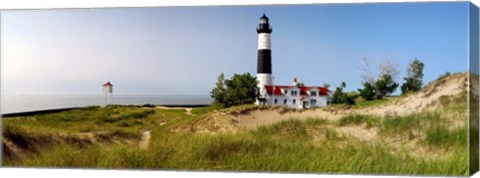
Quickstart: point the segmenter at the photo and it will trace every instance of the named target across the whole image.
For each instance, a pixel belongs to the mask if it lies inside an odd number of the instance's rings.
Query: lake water
[[[3,114],[16,113],[42,110],[91,106],[101,106],[106,104],[105,95],[20,95],[2,95],[0,99],[0,113]],[[208,105],[212,103],[212,99],[207,95],[114,95],[110,97],[109,104],[132,105],[142,105],[146,104],[163,105]]]

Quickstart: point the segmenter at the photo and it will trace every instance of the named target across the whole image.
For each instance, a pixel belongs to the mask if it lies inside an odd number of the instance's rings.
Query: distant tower
[[[272,85],[272,72],[271,49],[271,35],[272,29],[269,24],[267,15],[263,14],[263,15],[260,19],[260,23],[257,28],[258,38],[258,50],[257,73],[257,79],[258,83],[257,84],[260,89],[261,98],[264,98],[266,94],[264,90],[264,85]]]
[[[109,80],[108,82],[102,85],[103,93],[105,93],[105,105],[111,104],[111,95],[113,92],[113,86]],[[110,98],[109,96],[110,93]]]

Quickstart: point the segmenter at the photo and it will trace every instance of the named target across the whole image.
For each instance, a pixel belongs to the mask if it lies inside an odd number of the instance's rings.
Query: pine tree
[[[363,83],[364,88],[362,89],[358,89],[359,92],[361,97],[365,99],[366,100],[370,100],[374,99],[375,94],[375,90],[374,86],[370,83],[368,82],[364,82],[364,85]]]
[[[394,82],[394,81],[391,75],[385,75],[376,81],[374,86],[375,88],[375,96],[377,99],[381,99],[385,96],[394,92],[399,85],[398,83]]]
[[[423,71],[424,65],[421,61],[416,58],[409,64],[409,68],[407,70],[407,77],[404,78],[405,82],[401,87],[402,93],[403,94],[410,92],[414,92],[420,90],[422,86]]]

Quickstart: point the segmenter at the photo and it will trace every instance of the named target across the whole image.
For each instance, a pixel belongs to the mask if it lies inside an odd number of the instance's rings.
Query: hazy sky
[[[408,63],[416,57],[425,63],[424,83],[428,83],[447,71],[458,72],[467,70],[468,18],[468,2],[448,3],[416,3],[309,5],[249,6],[183,7],[80,9],[1,11],[1,66],[2,94],[102,94],[101,85],[108,80],[114,84],[114,94],[208,94],[215,83],[218,75],[223,72],[228,78],[234,73],[249,72],[256,75],[257,47],[257,34],[255,29],[263,12],[267,13],[273,28],[272,39],[272,52],[273,72],[276,84],[290,84],[295,76],[307,85],[321,85],[328,82],[334,87],[345,81],[349,92],[362,86],[360,81],[362,58],[367,57],[372,64],[385,58],[393,58],[400,64],[402,71],[396,81],[402,83]]]

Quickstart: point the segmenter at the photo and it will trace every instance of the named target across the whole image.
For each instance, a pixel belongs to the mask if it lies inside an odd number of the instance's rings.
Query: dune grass
[[[366,100],[361,97],[357,97],[357,99],[355,99],[355,107],[358,108],[364,108],[369,107],[376,106],[388,103],[391,99],[382,99]]]
[[[426,131],[426,136],[425,140],[427,144],[438,146],[465,146],[465,143],[467,143],[468,130],[468,126],[453,129],[449,129],[445,126],[440,125],[436,125],[431,127]]]
[[[191,114],[198,115],[203,115],[211,112],[215,110],[221,109],[221,107],[219,106],[213,105],[209,105],[211,106],[201,107],[193,108],[191,112],[193,113]]]
[[[372,126],[377,125],[380,120],[380,118],[369,115],[362,115],[356,114],[352,114],[341,118],[338,123],[339,126],[343,126],[351,124],[356,125],[366,124],[364,125],[368,128],[374,127]]]
[[[5,118],[3,126],[4,131],[3,136],[27,146],[42,142],[49,143],[29,149],[36,150],[28,159],[16,160],[3,159],[5,166],[81,168],[111,168],[181,170],[210,170],[233,171],[328,173],[418,175],[468,175],[468,149],[465,141],[467,132],[464,128],[448,129],[446,119],[435,113],[422,113],[403,116],[393,116],[379,117],[367,115],[348,115],[334,123],[318,118],[312,118],[300,120],[294,118],[270,125],[261,126],[252,130],[239,130],[235,132],[219,134],[196,134],[189,132],[175,132],[177,126],[192,124],[205,115],[217,109],[213,107],[198,108],[192,109],[192,115],[187,115],[184,110],[166,110],[136,107],[111,106],[104,108],[90,108],[29,117]],[[364,125],[366,129],[375,127],[384,138],[414,131],[420,131],[426,134],[421,138],[425,146],[441,149],[448,148],[447,154],[438,158],[433,158],[415,155],[406,148],[395,149],[383,140],[364,141],[340,135],[332,126],[339,127],[350,125]],[[137,143],[143,130],[151,130],[151,141],[146,149],[140,149]],[[75,133],[94,133],[99,143],[87,143],[75,137]],[[46,141],[52,134],[70,136],[71,141],[51,142]],[[244,112],[251,109],[266,109],[253,106],[242,106],[226,109],[230,112]],[[112,138],[132,140],[134,142],[103,142],[102,139],[113,139]]]
[[[466,147],[452,147],[451,154],[439,159],[433,159],[424,158],[413,155],[407,151],[397,152],[392,152],[390,146],[379,141],[369,142],[364,142],[356,140],[348,140],[348,145],[338,144],[338,133],[331,129],[324,128],[326,121],[319,119],[312,118],[305,120],[291,119],[267,126],[263,126],[256,129],[217,135],[202,135],[183,133],[173,133],[164,127],[160,127],[153,130],[151,143],[147,149],[143,150],[133,145],[117,144],[92,144],[86,147],[69,144],[59,144],[40,151],[29,159],[17,162],[13,161],[3,162],[9,166],[105,168],[153,169],[176,170],[205,170],[279,172],[332,173],[424,175],[466,175],[468,171],[468,156]],[[460,139],[464,137],[457,135],[467,131],[455,130],[442,135],[441,138],[426,136],[426,142],[434,146],[448,145],[452,144],[465,145]],[[314,128],[324,129],[326,133],[320,144],[312,142],[312,134],[306,130]],[[439,132],[444,133],[443,127],[433,128],[426,132],[435,135]],[[402,121],[393,121],[403,123],[403,118],[396,118]],[[411,124],[415,125],[415,122],[404,122]],[[403,129],[408,127],[399,127]]]
[[[56,113],[46,114],[41,114],[28,117],[6,118],[3,119],[3,124],[7,125],[14,124],[27,130],[35,132],[64,133],[93,132],[115,131],[119,129],[124,130],[137,130],[154,120],[149,116],[154,115],[155,111],[151,109],[141,109],[117,106],[109,106],[104,108],[94,107],[78,109]]]
[[[39,152],[43,152],[44,148],[47,150],[57,145],[70,145],[84,147],[94,142],[107,143],[123,143],[139,142],[143,131],[152,129],[162,123],[166,123],[177,120],[180,118],[188,118],[181,109],[175,110],[164,110],[140,107],[124,106],[108,106],[103,108],[97,107],[89,107],[54,113],[20,117],[11,117],[3,118],[2,123],[2,137],[23,149],[23,154],[30,155]],[[9,159],[9,155],[5,155],[4,151],[4,161]]]

